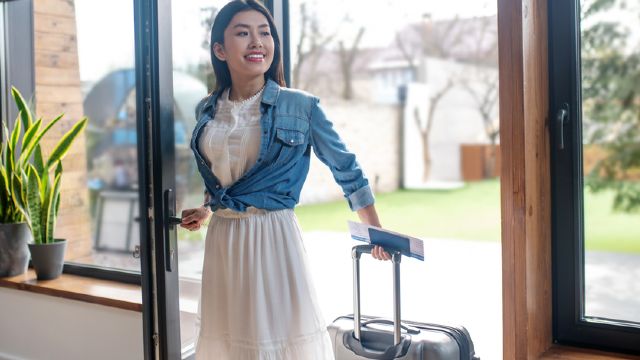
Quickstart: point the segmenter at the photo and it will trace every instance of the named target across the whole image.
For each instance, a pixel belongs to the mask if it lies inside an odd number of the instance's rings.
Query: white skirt
[[[227,210],[217,211],[213,214],[207,231],[202,282],[202,290],[197,322],[196,359],[201,360],[322,360],[334,358],[329,337],[317,300],[310,276],[300,228],[293,210],[265,211],[249,207],[247,214]]]

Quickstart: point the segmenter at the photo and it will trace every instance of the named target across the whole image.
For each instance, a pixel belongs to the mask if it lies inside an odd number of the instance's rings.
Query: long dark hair
[[[268,10],[259,2],[255,0],[235,0],[226,4],[219,12],[216,17],[212,26],[210,43],[211,61],[216,77],[216,85],[214,91],[221,91],[231,86],[231,75],[227,63],[218,59],[214,53],[213,46],[216,42],[224,45],[224,32],[234,16],[240,12],[254,10],[259,12],[265,16],[269,24],[271,34],[274,41],[274,51],[272,64],[264,75],[265,81],[269,79],[273,80],[281,86],[286,86],[282,61],[280,41],[274,21]]]

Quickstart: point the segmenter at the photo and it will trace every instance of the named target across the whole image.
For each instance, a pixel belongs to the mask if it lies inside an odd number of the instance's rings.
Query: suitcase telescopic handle
[[[371,254],[374,247],[373,245],[360,245],[352,247],[353,271],[353,277],[354,289],[353,293],[354,313],[354,336],[357,340],[361,340],[361,323],[360,300],[360,258],[363,253]],[[393,267],[393,299],[394,311],[393,315],[394,335],[394,345],[399,345],[401,341],[401,316],[400,281],[400,271],[401,253],[398,251],[391,251],[384,249],[391,254]]]

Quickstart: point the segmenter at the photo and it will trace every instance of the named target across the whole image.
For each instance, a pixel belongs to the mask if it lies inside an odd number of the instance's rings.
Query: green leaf
[[[35,244],[40,244],[44,242],[42,229],[43,225],[42,218],[42,206],[39,186],[40,182],[34,167],[30,165],[29,167],[28,180],[28,201],[29,215],[31,219],[31,227]]]
[[[10,179],[8,178],[6,170],[4,166],[0,166],[0,181],[5,189],[7,189],[7,195],[9,195],[9,189]]]
[[[5,154],[5,165],[8,178],[10,179],[13,175],[15,168],[13,150],[9,145],[6,150],[7,150]]]
[[[16,119],[14,128],[11,135],[10,148],[15,152],[17,149],[17,145],[21,132],[21,123]]]
[[[60,161],[59,161],[56,166],[55,173],[54,173],[55,175],[53,176],[57,177],[57,176],[62,174],[63,170],[62,162]]]
[[[22,149],[27,149],[31,147],[32,143],[32,142],[35,138],[35,136],[40,129],[42,122],[42,118],[39,118],[30,128],[26,129],[23,140],[22,141]]]
[[[14,174],[11,181],[11,192],[13,193],[12,200],[14,205],[24,217],[29,227],[31,227],[31,223],[30,219],[29,212],[26,195],[26,184],[18,174]]]
[[[49,185],[50,187],[49,180],[49,175],[48,171],[44,167],[44,162],[41,147],[39,144],[37,144],[34,151],[34,160],[33,165],[40,177],[40,188],[41,198],[45,199],[45,194]]]
[[[63,159],[64,156],[70,147],[73,142],[82,130],[86,127],[88,119],[85,117],[78,122],[66,133],[55,147],[52,152],[48,160],[46,165],[47,169],[51,169],[58,161]]]
[[[27,105],[27,104],[22,95],[16,88],[12,86],[12,94],[17,107],[20,112],[20,115],[22,120],[22,124],[25,129],[29,128],[32,124],[32,120],[31,113]]]
[[[9,151],[11,147],[11,142],[9,136],[9,132],[8,128],[4,122],[3,123],[3,136],[4,138],[2,142],[3,148],[4,149],[3,156],[3,164],[7,164],[9,160],[8,155],[9,157]]]
[[[61,179],[63,171],[62,162],[60,161],[59,160],[54,173],[54,179],[58,178],[59,177],[61,182]],[[56,201],[55,211],[55,215],[57,216],[59,207],[59,199],[60,195],[58,194]]]
[[[34,158],[34,162],[33,164],[35,168],[38,172],[39,174],[43,174],[44,172],[44,162],[41,148],[40,144],[35,145]]]
[[[55,211],[56,217],[59,212],[60,202],[60,192],[58,192],[58,194],[56,198],[56,202]]]
[[[36,135],[33,141],[27,149],[23,149],[20,159],[21,163],[25,164],[27,162],[35,148],[39,143],[42,137],[49,131],[51,127],[59,121],[64,115],[63,113],[48,123],[42,131]]]
[[[10,192],[9,184],[4,166],[0,165],[0,223],[7,223],[9,219],[11,210],[11,206],[10,204],[12,200],[10,196],[11,190]]]
[[[60,188],[61,174],[58,174],[55,178],[53,186],[46,201],[46,210],[43,206],[43,211],[46,211],[45,220],[46,218],[46,235],[45,242],[52,243],[54,234],[55,226],[57,215],[57,201],[59,200]]]

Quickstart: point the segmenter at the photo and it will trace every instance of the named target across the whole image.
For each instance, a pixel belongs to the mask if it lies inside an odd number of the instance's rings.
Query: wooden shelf
[[[18,276],[7,278],[0,278],[0,287],[16,289],[46,295],[70,299],[119,308],[132,311],[142,312],[142,295],[141,286],[66,274],[62,274],[58,279],[43,281],[38,281],[34,270],[30,269],[25,273]]]

